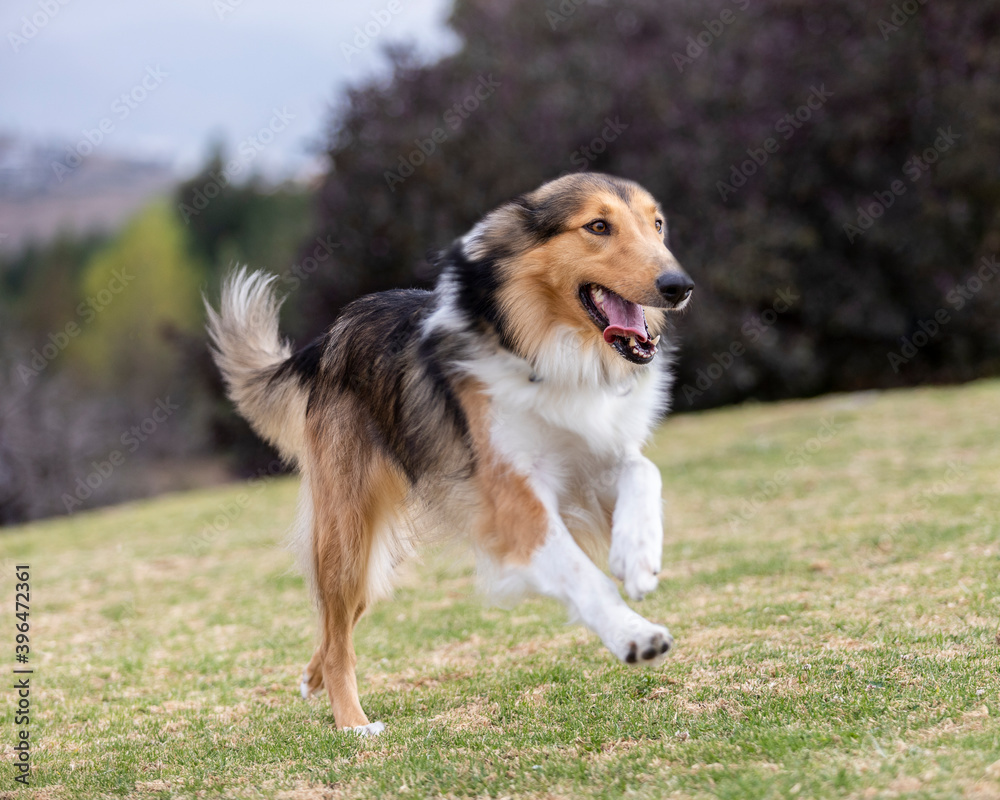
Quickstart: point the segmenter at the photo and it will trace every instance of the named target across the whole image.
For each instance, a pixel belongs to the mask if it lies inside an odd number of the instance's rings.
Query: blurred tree
[[[216,146],[199,173],[177,187],[174,200],[176,214],[187,234],[191,251],[202,266],[203,284],[207,297],[216,300],[223,275],[238,264],[246,264],[255,269],[266,269],[284,276],[293,275],[298,249],[315,225],[312,212],[314,204],[313,191],[294,182],[269,187],[260,177],[252,175],[243,181],[234,180],[240,175],[226,166],[231,163],[222,146]],[[213,449],[226,453],[238,474],[249,476],[273,470],[278,454],[257,437],[228,400],[218,371],[210,356],[204,334],[199,327],[193,334],[175,336],[174,343],[179,348],[192,375],[206,391],[210,404],[208,423]],[[285,321],[286,328],[297,329],[297,321],[292,318]]]
[[[226,398],[218,372],[210,358],[202,324],[201,290],[217,298],[220,276],[234,263],[247,263],[294,277],[298,247],[312,229],[310,188],[290,183],[272,187],[252,176],[241,184],[219,179],[225,156],[219,149],[196,176],[178,188],[173,198],[141,210],[125,228],[113,236],[67,237],[0,258],[0,525],[66,511],[65,494],[123,444],[123,436],[150,416],[159,400],[177,407],[165,425],[133,452],[128,438],[128,469],[119,470],[81,503],[89,507],[219,478],[225,474],[222,461],[241,475],[274,474],[277,455],[254,435]],[[193,215],[182,208],[200,193]]]
[[[140,386],[144,394],[156,396],[178,372],[178,354],[168,340],[168,334],[175,332],[192,332],[200,328],[199,289],[201,269],[191,259],[182,227],[166,202],[157,202],[141,212],[113,241],[86,264],[81,279],[79,313],[82,332],[70,355],[84,364],[88,376],[106,387]]]
[[[215,286],[222,275],[237,263],[284,273],[293,265],[298,248],[314,227],[312,193],[304,186],[292,182],[268,187],[260,177],[252,175],[242,182],[234,182],[238,175],[227,172],[227,163],[231,164],[221,146],[217,146],[199,173],[179,186],[175,194],[176,210],[188,233],[191,248],[205,268],[210,285]]]
[[[19,252],[8,256],[0,262],[0,306],[6,318],[12,322],[22,345],[45,338],[48,332],[63,328],[67,321],[75,318],[80,273],[91,256],[106,244],[108,237],[103,234],[92,234],[82,237],[63,235],[47,245],[32,244]]]
[[[643,183],[659,198],[670,216],[672,247],[698,283],[692,310],[680,324],[683,346],[675,407],[685,410],[755,397],[767,399],[929,381],[951,381],[1000,372],[999,279],[958,310],[946,298],[1000,248],[1000,176],[994,162],[1000,143],[1000,1],[967,4],[949,0],[910,6],[843,0],[820,4],[797,0],[758,2],[534,2],[530,0],[457,0],[450,22],[464,42],[457,54],[425,66],[404,50],[391,50],[392,76],[349,91],[329,126],[330,171],[320,193],[320,234],[343,245],[292,301],[309,334],[323,329],[343,304],[362,292],[431,282],[435,271],[426,250],[445,246],[492,206],[563,172],[585,169],[613,172]],[[891,364],[889,355],[924,335],[922,326],[944,307],[950,318],[906,364]]]

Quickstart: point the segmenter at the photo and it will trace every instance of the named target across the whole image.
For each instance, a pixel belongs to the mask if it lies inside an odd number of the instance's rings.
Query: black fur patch
[[[308,388],[312,386],[319,371],[323,355],[328,343],[328,333],[318,337],[310,343],[297,351],[279,367],[270,380],[271,383],[278,382],[293,375],[297,378],[302,386]]]
[[[485,258],[473,261],[465,256],[460,243],[455,243],[446,256],[447,268],[456,280],[458,287],[457,307],[475,324],[493,330],[504,347],[513,350],[513,345],[509,335],[499,306],[498,295],[501,284],[498,271],[500,259],[509,254],[505,252],[492,253]]]
[[[428,470],[444,467],[456,437],[461,440],[467,437],[467,422],[444,368],[439,349],[443,344],[433,338],[421,339],[421,324],[434,309],[435,294],[426,291],[407,290],[384,292],[366,296],[348,305],[327,335],[329,344],[317,386],[320,395],[326,390],[351,393],[358,397],[369,418],[375,440],[414,484]]]

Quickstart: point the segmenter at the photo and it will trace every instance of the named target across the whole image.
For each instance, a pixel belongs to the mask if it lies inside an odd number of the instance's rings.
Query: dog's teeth
[[[636,341],[635,337],[630,337],[628,341],[633,350],[636,348]]]
[[[599,304],[604,302],[604,293],[602,289],[596,287],[592,289],[592,296],[595,302]]]
[[[652,345],[655,347],[659,342],[661,337],[662,336],[658,334],[657,336],[650,340]]]

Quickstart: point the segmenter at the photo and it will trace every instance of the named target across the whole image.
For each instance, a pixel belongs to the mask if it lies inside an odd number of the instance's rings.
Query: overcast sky
[[[190,170],[201,161],[212,138],[223,138],[233,149],[271,124],[277,131],[256,162],[270,171],[298,172],[309,167],[309,146],[319,140],[331,101],[346,84],[385,68],[381,46],[390,41],[413,41],[428,58],[454,48],[454,36],[443,26],[450,4],[447,0],[202,0],[152,0],[128,3],[117,0],[3,0],[0,12],[0,130],[52,141],[78,142],[86,129],[94,139],[103,120],[108,131],[100,145],[102,152],[157,156],[171,161],[180,170]],[[355,47],[356,25],[377,35],[356,53],[344,54],[344,44]],[[275,109],[282,115],[286,122],[275,121]]]

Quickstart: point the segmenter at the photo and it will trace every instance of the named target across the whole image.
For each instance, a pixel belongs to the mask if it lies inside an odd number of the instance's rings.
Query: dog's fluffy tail
[[[218,312],[205,300],[208,319],[207,329],[213,345],[212,353],[227,385],[229,397],[258,434],[275,446],[284,458],[295,464],[303,450],[308,393],[292,370],[280,369],[293,353],[290,343],[281,339],[279,332],[279,312],[283,299],[277,296],[273,286],[276,276],[261,271],[249,272],[242,268],[227,277],[223,283],[220,307]]]

